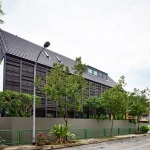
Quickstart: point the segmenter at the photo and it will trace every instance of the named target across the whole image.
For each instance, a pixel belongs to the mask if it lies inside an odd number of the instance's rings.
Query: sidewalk
[[[14,146],[0,147],[0,150],[46,150],[59,149],[67,147],[79,146],[82,145],[93,144],[109,141],[114,140],[118,140],[123,139],[132,138],[140,136],[147,136],[150,134],[131,134],[129,135],[121,135],[106,139],[106,138],[97,139],[97,138],[79,140],[78,142],[74,143],[65,144],[57,145],[48,145],[40,146],[28,145]]]

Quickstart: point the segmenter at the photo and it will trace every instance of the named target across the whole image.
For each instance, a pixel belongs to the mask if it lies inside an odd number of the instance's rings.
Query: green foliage
[[[89,97],[89,98],[85,100],[84,106],[87,107],[89,107],[93,109],[100,108],[102,104],[101,103],[100,98],[95,96],[93,96]]]
[[[75,134],[71,134],[69,131],[70,125],[65,126],[62,124],[58,124],[60,125],[54,125],[52,130],[51,128],[50,134],[52,134],[53,136],[53,134],[57,137],[56,142],[57,143],[66,143],[67,141],[66,140],[66,136],[70,137],[74,139],[75,139],[76,135],[75,137]]]
[[[104,120],[108,118],[105,116],[106,115],[101,114],[100,115],[100,120]]]
[[[89,109],[89,111],[91,111],[93,115],[96,115],[98,110],[102,107],[102,105],[99,97],[93,96],[89,97],[89,98],[85,100],[84,105],[84,107]]]
[[[89,118],[92,119],[100,120],[100,116],[95,114],[96,115],[92,114],[94,115],[90,115]]]
[[[123,90],[124,85],[125,87],[125,81],[124,81],[125,79],[123,75],[118,81],[117,85],[116,86],[104,91],[101,95],[100,99],[103,107],[106,108],[109,113],[113,115],[111,128],[111,132],[110,135],[112,134],[113,126],[113,120],[115,116],[123,112],[126,112],[128,107],[128,96],[127,92]]]
[[[19,117],[28,117],[32,114],[31,113],[33,106],[33,95],[28,94],[24,93],[14,92],[16,91],[5,90],[7,91],[0,92],[0,97],[1,99],[0,104],[0,108],[6,108],[8,114],[7,114],[8,116]],[[38,106],[40,104],[40,100],[39,97],[36,97],[36,105]]]
[[[147,133],[149,131],[149,127],[146,125],[140,127],[140,131],[143,133]]]
[[[116,121],[117,120],[124,120],[124,115],[121,113],[115,116]]]
[[[95,115],[93,114],[92,116],[91,114],[89,118],[99,120],[105,120],[106,118],[106,116],[102,114],[98,115],[97,114]]]
[[[107,90],[105,90],[102,94],[100,98],[101,100],[102,105],[107,108],[107,109],[111,114],[115,116],[116,115],[120,114],[122,112],[127,110],[128,104],[128,98],[127,91],[126,93],[123,89],[124,83],[124,77],[121,77],[121,78],[116,86]]]
[[[137,118],[138,126],[138,130],[139,132],[139,128],[140,120],[143,114],[148,114],[149,104],[149,89],[145,89],[141,91],[140,90],[135,88],[134,91],[129,94],[129,115],[130,115]]]
[[[2,9],[2,4],[0,0],[0,17],[4,15],[5,15],[5,14]],[[0,24],[3,24],[4,22],[4,21],[0,19]]]
[[[147,89],[146,89],[142,91],[141,91],[138,89],[134,89],[134,92],[130,93],[129,97],[130,103],[129,107],[130,113],[129,111],[130,115],[140,117],[145,113],[148,113],[149,101],[149,100],[146,95],[147,95]]]
[[[133,119],[130,121],[136,125],[137,123],[137,119]]]
[[[86,69],[86,65],[82,64],[81,62],[81,58],[76,58],[75,66],[71,69],[75,72],[72,75],[71,73],[68,66],[64,66],[64,64],[60,64],[55,63],[53,64],[53,68],[51,68],[50,73],[46,78],[46,84],[43,88],[43,89],[48,97],[51,99],[49,100],[55,101],[58,106],[59,115],[62,117],[67,118],[67,110],[75,109],[78,111],[82,111],[83,97],[85,90],[86,85],[86,81],[82,76],[84,72]]]
[[[74,68],[71,68],[75,71],[74,72],[73,74],[68,76],[68,81],[67,85],[68,89],[67,87],[68,92],[66,93],[68,93],[68,97],[73,100],[75,105],[75,109],[79,112],[82,112],[83,110],[83,105],[85,97],[84,98],[86,91],[87,93],[86,88],[86,86],[87,82],[85,78],[83,77],[83,73],[85,72],[87,67],[86,66],[86,65],[82,63],[81,58],[81,57],[77,58],[76,57]]]

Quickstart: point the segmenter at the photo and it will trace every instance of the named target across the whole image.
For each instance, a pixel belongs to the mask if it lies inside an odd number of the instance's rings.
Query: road
[[[150,150],[150,135],[146,136],[132,138],[119,140],[118,140],[106,142],[104,142],[96,144],[92,144],[80,146],[66,148],[60,149],[63,150]]]

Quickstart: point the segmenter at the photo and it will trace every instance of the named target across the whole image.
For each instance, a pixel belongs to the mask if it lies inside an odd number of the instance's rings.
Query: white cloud
[[[128,85],[127,89],[132,89],[135,87],[139,88],[148,87],[148,83],[149,79],[147,75],[149,74],[150,62],[149,56],[150,44],[149,40],[150,38],[150,8],[149,10],[150,0],[128,0],[124,1],[116,0],[54,0],[28,0],[24,1],[16,0],[11,1],[9,0],[2,0],[3,8],[6,14],[2,19],[6,22],[1,28],[13,34],[16,34],[21,37],[38,44],[42,46],[45,41],[49,40],[51,43],[50,49],[73,59],[76,57],[81,56],[84,63],[88,64],[106,72],[115,80],[117,81],[121,75],[125,75],[127,84]]]

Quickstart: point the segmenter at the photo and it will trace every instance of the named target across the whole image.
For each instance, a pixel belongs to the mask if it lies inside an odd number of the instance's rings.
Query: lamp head
[[[49,43],[48,41],[44,43],[44,48],[46,48],[50,46],[50,41]]]

